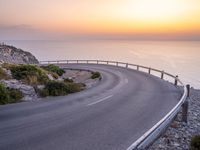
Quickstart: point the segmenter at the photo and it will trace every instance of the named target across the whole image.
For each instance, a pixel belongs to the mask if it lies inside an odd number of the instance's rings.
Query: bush
[[[4,85],[0,84],[0,104],[5,104],[9,102],[9,95],[7,90]]]
[[[94,79],[102,77],[100,76],[102,75],[98,72],[92,72],[92,74],[91,78]]]
[[[44,84],[48,82],[49,80],[48,76],[46,75],[45,71],[38,67],[34,65],[15,65],[10,68],[13,78],[18,79],[16,80],[21,80],[27,83],[28,84],[32,85],[39,84]]]
[[[68,78],[64,78],[64,82],[69,83],[73,83],[74,81],[73,80]]]
[[[198,136],[194,136],[191,141],[190,145],[190,149],[193,150],[200,150],[200,135],[196,135]]]
[[[46,85],[45,83],[45,88],[39,91],[40,96],[42,97],[51,96],[60,96],[81,91],[84,87],[82,84],[73,83],[69,83],[57,81],[49,81]]]
[[[45,86],[45,89],[43,90],[48,90],[49,94],[49,95],[53,96],[66,95],[67,93],[67,91],[64,83],[62,82],[50,81],[52,82],[48,82]]]
[[[0,104],[3,104],[14,103],[18,102],[23,98],[23,94],[21,93],[22,92],[16,89],[11,89],[7,88],[2,84],[0,84]]]
[[[66,72],[64,70],[55,65],[51,64],[47,66],[42,66],[42,68],[50,72],[52,72],[56,73],[60,76],[61,76]]]
[[[13,67],[18,66],[15,64],[3,63],[2,66],[4,68],[8,70],[9,70]]]
[[[66,89],[68,93],[72,93],[79,92],[83,89],[82,85],[77,83],[69,83],[67,84],[66,85]]]
[[[49,92],[48,89],[40,89],[42,90],[38,90],[38,92],[41,97],[45,97],[49,96]]]
[[[3,68],[0,67],[0,80],[3,79],[7,79],[8,77],[6,73],[3,69]]]
[[[13,102],[16,102],[20,101],[23,97],[23,96],[22,92],[16,89],[8,89],[9,96],[12,101],[13,99]]]
[[[50,73],[54,79],[58,79],[59,77],[60,76],[56,73],[52,72]]]

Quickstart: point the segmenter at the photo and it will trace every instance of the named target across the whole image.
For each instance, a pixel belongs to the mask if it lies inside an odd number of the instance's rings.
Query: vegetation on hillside
[[[12,75],[14,79],[20,80],[30,85],[34,85],[43,84],[47,83],[49,80],[49,79],[47,75],[43,69],[37,66],[33,65],[12,65],[10,68]]]
[[[4,63],[1,65],[1,66],[6,69],[9,70],[13,67],[17,66],[17,64]]]
[[[86,85],[82,83],[77,83],[72,80],[72,79],[68,78],[64,78],[63,74],[66,72],[62,69],[55,65],[41,66],[34,65],[28,64],[13,64],[5,63],[0,65],[0,80],[5,79],[9,79],[6,77],[9,77],[13,79],[20,80],[22,83],[27,84],[34,87],[35,91],[38,95],[42,97],[51,96],[57,96],[66,95],[72,93],[78,92],[84,89]],[[0,83],[0,104],[4,104],[11,103],[19,102],[23,97],[23,95],[21,91],[16,89],[10,89],[5,87],[5,85]],[[100,78],[101,76],[99,72],[92,72],[91,78],[93,79]],[[12,75],[8,75],[8,72],[12,73],[10,74]],[[52,77],[49,76],[51,75]]]
[[[7,88],[2,84],[0,84],[0,104],[4,104],[13,103],[20,102],[23,97],[23,95],[19,90],[15,89],[11,89]]]
[[[72,93],[78,92],[84,89],[84,85],[82,84],[81,84],[70,82],[53,81],[49,81],[49,82],[45,84],[45,88],[41,90],[39,90],[40,96],[44,97],[49,96],[57,96],[66,95]]]
[[[190,146],[190,150],[200,150],[200,135],[196,135],[198,136],[194,136],[191,141]]]
[[[69,83],[73,83],[74,81],[73,80],[68,78],[64,78],[64,82]]]
[[[61,76],[66,72],[64,70],[55,65],[51,64],[47,66],[42,66],[42,68],[50,72],[55,73],[60,76]]]
[[[92,72],[92,74],[91,78],[94,79],[102,77],[100,76],[102,75],[98,72]]]
[[[5,71],[4,71],[2,67],[0,67],[0,80],[3,79],[8,79],[9,78]]]

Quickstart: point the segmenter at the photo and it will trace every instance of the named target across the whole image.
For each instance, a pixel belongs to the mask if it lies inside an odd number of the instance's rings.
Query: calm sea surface
[[[4,41],[8,44],[10,44],[22,49],[29,51],[35,55],[39,60],[46,60],[69,59],[91,59],[114,60],[126,62],[143,65],[159,69],[164,70],[175,75],[179,75],[179,76],[185,83],[189,83],[194,87],[200,89],[200,41],[151,41],[114,41],[112,40],[104,41],[99,41]]]

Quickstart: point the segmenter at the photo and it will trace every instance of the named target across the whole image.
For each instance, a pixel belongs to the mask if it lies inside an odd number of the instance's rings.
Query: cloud
[[[0,40],[200,40],[200,32],[196,32],[196,33],[192,32],[184,33],[140,33],[120,34],[109,34],[105,33],[99,34],[77,34],[69,33],[71,34],[66,33],[56,32],[46,31],[39,29],[33,27],[33,26],[25,24],[13,25],[7,26],[9,25],[4,25],[0,24]]]
[[[39,33],[39,30],[36,29],[29,25],[21,24],[19,25],[14,25],[10,26],[4,25],[0,25],[0,39],[3,40],[14,40],[14,39],[18,40],[23,39],[28,39],[26,38],[30,39],[33,35],[34,36]]]
[[[11,25],[11,26],[0,24],[0,29],[8,30],[19,29],[32,29],[32,27],[33,26],[24,24],[16,25]]]
[[[4,25],[0,25],[0,40],[45,40],[56,39],[63,36],[62,35],[62,34],[46,31],[44,31],[40,29],[34,28],[33,26],[24,24],[19,24],[21,25],[14,25],[10,26]]]

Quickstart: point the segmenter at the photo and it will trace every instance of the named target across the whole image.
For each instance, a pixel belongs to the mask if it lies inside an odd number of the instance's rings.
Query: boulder
[[[26,85],[17,80],[13,79],[11,80],[1,80],[0,82],[6,86],[6,87],[14,89],[18,89],[19,90],[23,93],[24,97],[22,100],[26,101],[30,101],[37,100],[37,95],[34,88],[32,86],[28,85]]]

